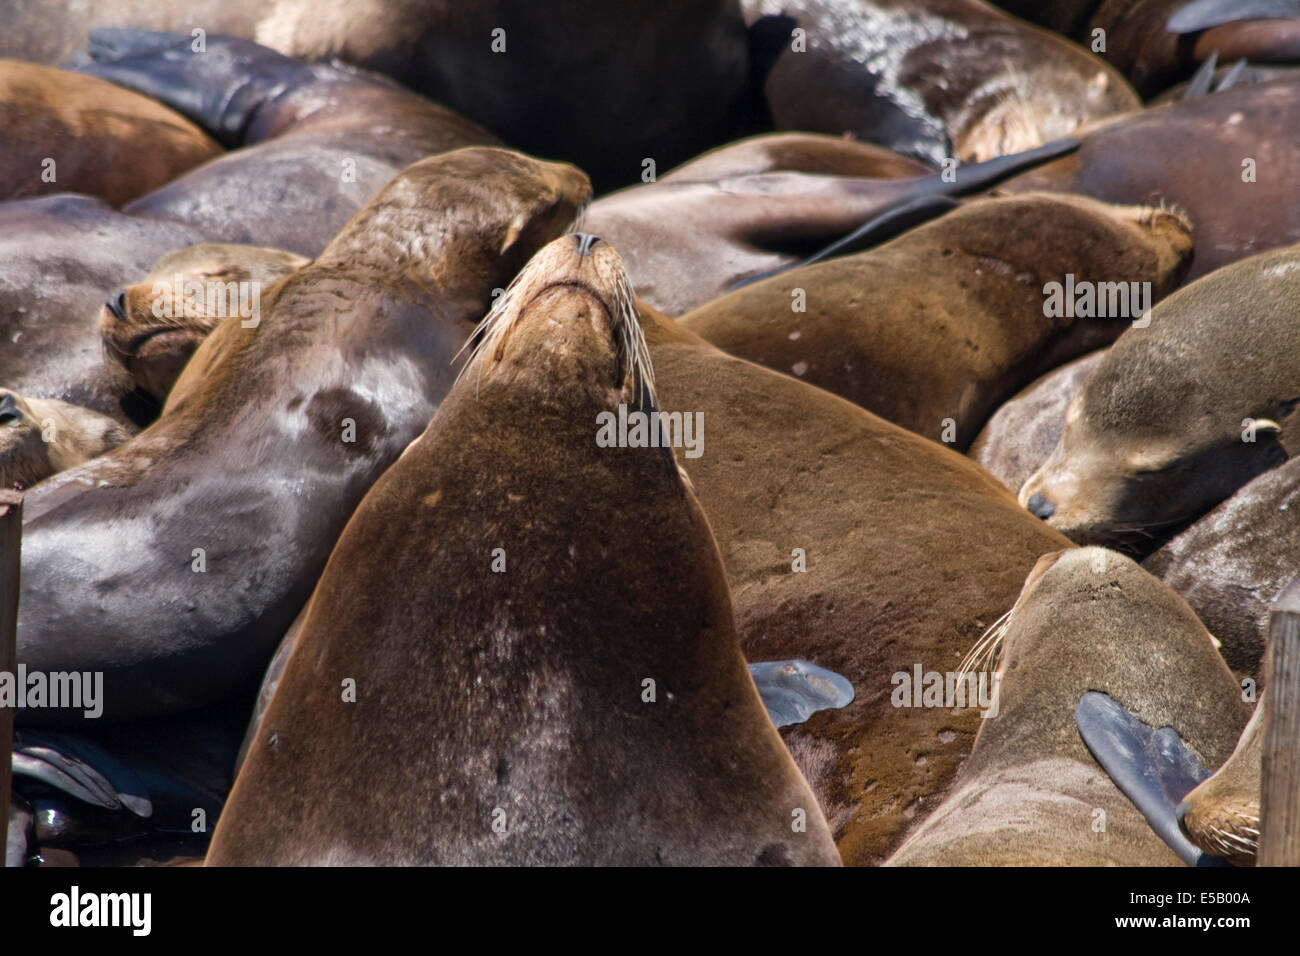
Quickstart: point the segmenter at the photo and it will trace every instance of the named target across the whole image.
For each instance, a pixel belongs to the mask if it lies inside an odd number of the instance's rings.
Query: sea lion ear
[[[1256,434],[1272,433],[1279,434],[1283,431],[1280,424],[1271,419],[1260,418],[1254,420],[1254,426]]]
[[[514,245],[521,235],[527,224],[528,220],[526,214],[521,212],[515,218],[508,227],[499,252],[503,255]]]

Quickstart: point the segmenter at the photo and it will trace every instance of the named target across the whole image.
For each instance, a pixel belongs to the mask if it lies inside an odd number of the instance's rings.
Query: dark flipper
[[[917,180],[896,199],[860,227],[799,263],[775,269],[745,279],[729,287],[731,291],[779,274],[833,257],[867,249],[952,210],[959,204],[952,197],[987,190],[1006,178],[1077,150],[1080,140],[1065,138],[1022,152],[953,168],[952,181],[946,181],[943,174],[937,173]]]
[[[1264,19],[1290,19],[1300,17],[1300,0],[1193,0],[1170,16],[1166,26],[1169,33],[1182,34],[1198,32],[1225,23]]]
[[[775,727],[801,723],[814,713],[821,710],[841,708],[852,702],[855,694],[851,683],[843,676],[805,661],[797,660],[752,663],[747,666]]]
[[[1089,691],[1082,696],[1075,712],[1076,725],[1087,747],[1123,793],[1134,803],[1154,830],[1182,860],[1192,866],[1222,866],[1224,861],[1206,855],[1189,841],[1178,824],[1177,809],[1185,795],[1210,775],[1170,726],[1154,730],[1104,693]]]
[[[222,36],[206,36],[202,53],[193,50],[194,39],[190,36],[135,29],[102,28],[92,31],[88,47],[91,61],[77,60],[70,67],[151,96],[190,118],[228,148],[244,144],[244,134],[260,106],[290,90],[314,81],[316,76],[312,67],[247,40]]]
[[[14,778],[30,778],[92,805],[112,810],[124,808],[141,817],[149,817],[153,810],[148,790],[135,772],[101,747],[78,735],[62,732],[40,732],[25,730],[15,734],[12,764]]]
[[[958,201],[942,194],[901,200],[850,233],[801,262],[791,266],[783,266],[748,277],[733,284],[728,291],[733,291],[777,275],[833,257],[848,254],[878,245],[906,231],[942,215],[961,205]]]

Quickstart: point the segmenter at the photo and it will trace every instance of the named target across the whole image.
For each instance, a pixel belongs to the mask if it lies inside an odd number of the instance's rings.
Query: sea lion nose
[[[599,237],[590,234],[580,233],[574,233],[573,237],[577,246],[578,253],[582,257],[590,256],[595,246],[602,241]]]
[[[1054,513],[1056,509],[1055,504],[1042,497],[1042,494],[1034,493],[1029,498],[1026,504],[1029,511],[1041,519],[1045,520],[1051,517]]]
[[[126,321],[126,311],[125,291],[121,290],[115,297],[109,299],[106,304],[106,307],[113,316],[120,321]]]

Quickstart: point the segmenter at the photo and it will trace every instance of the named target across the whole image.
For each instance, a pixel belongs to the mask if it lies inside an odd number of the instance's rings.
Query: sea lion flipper
[[[1166,24],[1168,32],[1178,34],[1194,33],[1227,23],[1263,19],[1286,19],[1300,17],[1300,0],[1193,0],[1172,14]]]
[[[1156,833],[1183,861],[1192,866],[1215,866],[1221,862],[1203,853],[1186,838],[1178,824],[1177,808],[1183,797],[1210,774],[1171,728],[1153,729],[1103,692],[1089,691],[1082,696],[1075,710],[1076,725],[1087,747],[1118,787],[1138,808]]]
[[[1005,179],[1075,151],[1082,144],[1079,139],[1066,136],[1023,151],[999,156],[979,162],[959,164],[955,169],[955,177],[950,181],[942,180],[942,174],[937,174],[939,188],[950,195],[962,195],[988,189]]]
[[[245,39],[213,35],[204,37],[202,50],[195,50],[192,36],[145,30],[106,28],[93,31],[87,48],[93,63],[72,66],[77,70],[143,93],[182,113],[228,147],[244,145],[244,135],[259,107],[269,100],[315,79],[312,67]]]
[[[841,675],[803,660],[792,660],[749,663],[748,667],[766,710],[776,727],[800,723],[819,710],[842,708],[853,701],[855,693],[851,683]]]
[[[61,732],[25,730],[15,736],[12,767],[15,775],[31,777],[90,804],[110,809],[126,808],[139,817],[149,817],[153,811],[149,790],[134,771],[97,744],[73,734]]]

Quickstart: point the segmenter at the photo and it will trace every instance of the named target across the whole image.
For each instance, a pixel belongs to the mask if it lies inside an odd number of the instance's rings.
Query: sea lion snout
[[[109,298],[104,306],[112,316],[119,321],[126,321],[126,294],[125,289],[121,289],[115,296]]]
[[[603,241],[597,236],[585,233],[573,233],[572,238],[575,243],[579,256],[585,258],[591,255],[595,247]]]
[[[1054,514],[1056,507],[1054,503],[1046,499],[1040,494],[1035,492],[1029,496],[1026,505],[1029,511],[1039,518],[1045,520],[1049,518]]]

